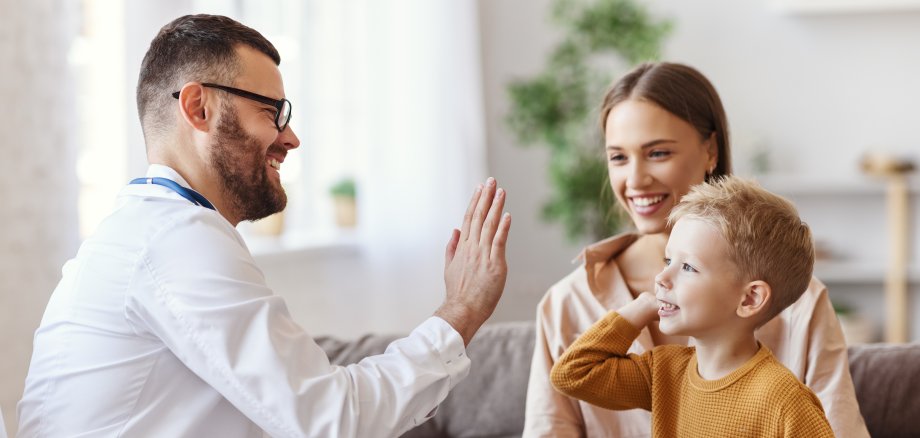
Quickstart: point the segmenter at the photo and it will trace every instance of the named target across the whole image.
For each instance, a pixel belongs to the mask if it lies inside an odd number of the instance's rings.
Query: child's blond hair
[[[814,247],[810,229],[800,218],[796,209],[791,202],[760,187],[757,183],[732,176],[725,176],[714,181],[694,186],[671,211],[668,222],[672,225],[682,218],[690,218],[700,220],[715,226],[728,243],[730,257],[738,268],[738,276],[744,281],[762,280],[770,285],[772,292],[765,314],[758,325],[767,322],[798,299],[807,288],[811,278],[814,264]]]

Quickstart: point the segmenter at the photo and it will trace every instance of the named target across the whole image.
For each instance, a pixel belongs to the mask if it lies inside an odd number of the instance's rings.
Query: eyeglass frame
[[[232,94],[274,107],[276,110],[274,121],[275,125],[279,132],[284,131],[290,122],[292,110],[292,104],[288,99],[284,98],[277,100],[248,91],[232,87],[211,83],[202,83],[201,86],[222,90]],[[291,110],[288,113],[287,119],[282,127],[280,124],[280,119],[285,101]],[[172,97],[178,99],[180,95],[180,91],[172,92]]]

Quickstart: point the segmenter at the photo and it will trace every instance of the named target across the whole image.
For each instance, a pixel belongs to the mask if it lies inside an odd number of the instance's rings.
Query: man
[[[347,367],[332,367],[324,353],[292,319],[282,299],[272,294],[235,227],[240,221],[260,219],[283,209],[287,201],[278,177],[281,163],[300,142],[288,125],[291,105],[284,97],[277,50],[261,34],[226,17],[199,15],[182,17],[165,26],[152,42],[142,65],[136,96],[150,164],[146,177],[133,181],[120,194],[117,207],[66,266],[35,336],[33,358],[19,410],[21,436],[101,436],[214,437],[295,436],[370,437],[396,436],[430,418],[449,390],[469,373],[465,347],[494,309],[507,278],[504,252],[511,216],[503,215],[504,193],[491,178],[475,192],[459,230],[455,230],[447,246],[445,276],[448,294],[443,305],[407,337],[391,344],[386,353]]]

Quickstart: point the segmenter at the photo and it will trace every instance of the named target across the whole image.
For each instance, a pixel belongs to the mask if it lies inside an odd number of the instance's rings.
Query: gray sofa
[[[468,354],[472,361],[471,375],[455,388],[440,407],[438,413],[432,420],[405,434],[404,438],[438,437],[493,438],[522,436],[525,399],[531,357],[534,345],[534,325],[529,322],[490,324],[483,328],[469,345]],[[862,414],[873,437],[920,437],[920,344],[893,345],[868,344],[849,347],[850,365]],[[395,336],[366,336],[350,343],[328,338],[322,338],[317,341],[335,364],[353,364],[366,356],[382,353]]]

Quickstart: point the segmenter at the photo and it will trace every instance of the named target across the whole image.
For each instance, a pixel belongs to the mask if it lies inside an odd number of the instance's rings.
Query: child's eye
[[[669,258],[665,258],[663,259],[665,266],[669,266],[671,263],[671,259]]]
[[[684,263],[681,268],[683,271],[690,272],[694,272],[694,273],[698,272],[695,268],[688,264]]]

